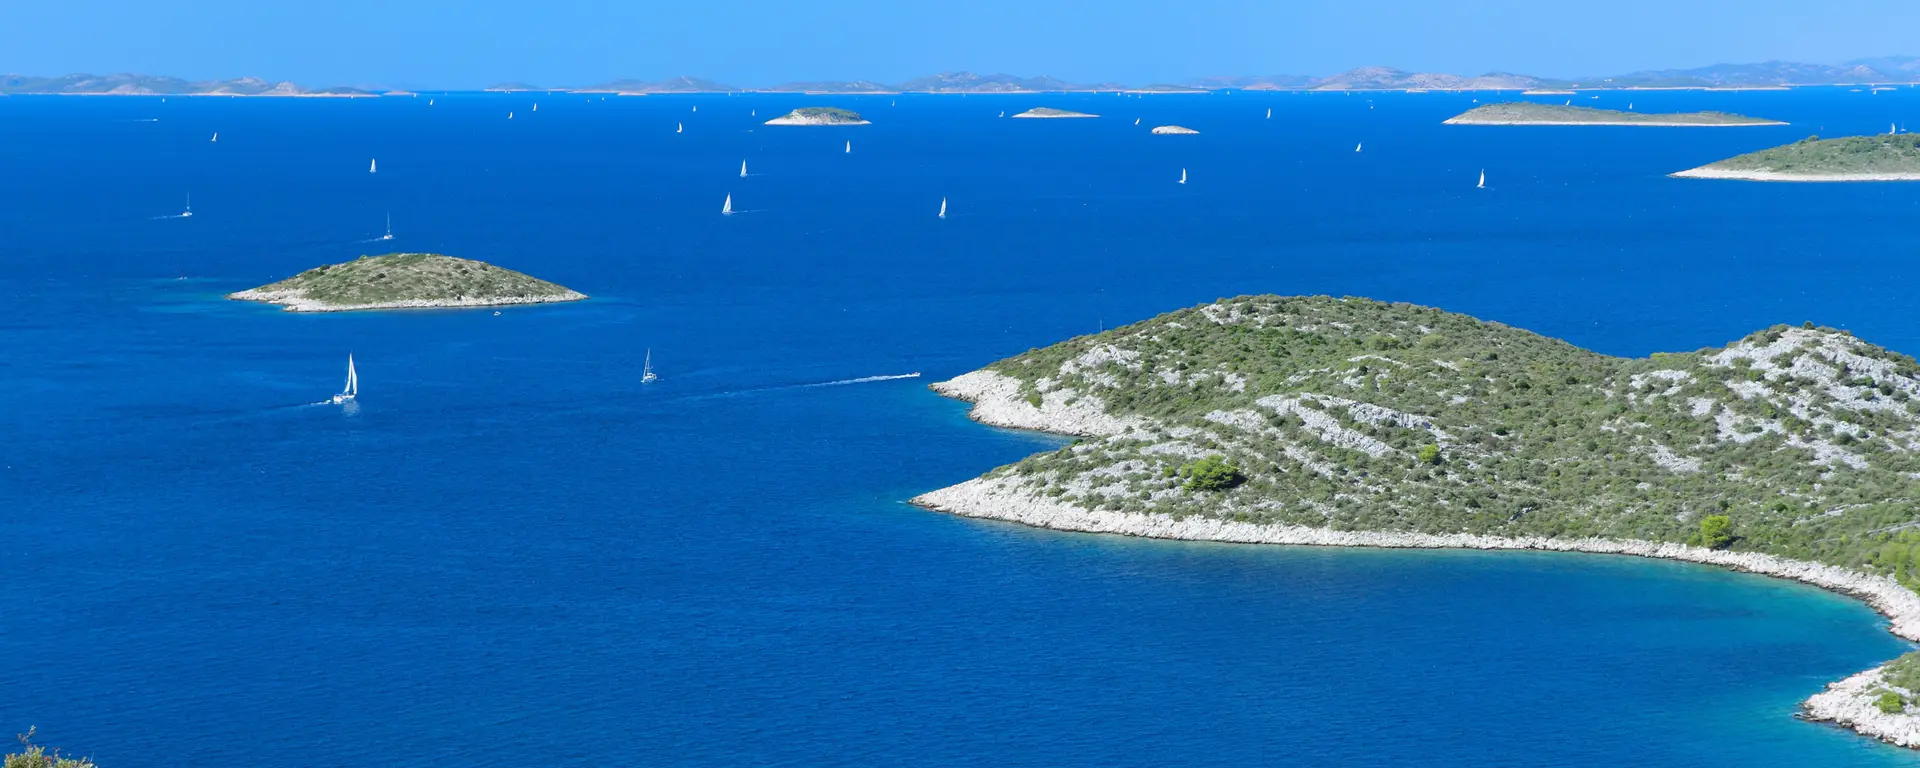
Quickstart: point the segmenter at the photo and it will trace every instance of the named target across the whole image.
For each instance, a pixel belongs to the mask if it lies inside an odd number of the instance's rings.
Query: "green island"
[[[1038,118],[1042,119],[1053,118],[1096,118],[1100,115],[1043,107],[1038,107],[1011,116],[1015,118]]]
[[[1648,113],[1529,102],[1506,102],[1480,106],[1442,122],[1448,125],[1570,125],[1722,127],[1741,126],[1770,126],[1787,125],[1783,122],[1714,111],[1683,113]]]
[[[474,307],[573,301],[588,298],[578,292],[519,272],[476,261],[438,254],[416,253],[394,253],[312,268],[285,280],[227,295],[228,299],[281,304],[287,311],[316,312],[408,308]]]
[[[1719,348],[1633,359],[1607,356],[1530,332],[1432,308],[1354,298],[1251,296],[1223,300],[1021,354],[932,387],[939,393],[973,402],[972,417],[984,423],[1080,436],[1075,443],[914,499],[924,508],[1056,529],[1253,543],[1584,551],[1689,560],[1800,580],[1861,597],[1894,619],[1894,632],[1920,639],[1920,382],[1920,362],[1826,327],[1776,325]],[[1807,714],[1897,743],[1920,746],[1920,716],[1881,711],[1882,668],[1837,683],[1807,702]],[[1920,688],[1896,692],[1908,703]]]
[[[866,125],[871,124],[859,114],[849,110],[831,107],[805,107],[796,109],[784,115],[764,122],[768,125],[835,126],[856,125]]]
[[[1920,181],[1920,134],[1890,134],[1871,136],[1855,136],[1823,140],[1814,136],[1789,144],[1742,155],[1673,174],[1683,178],[1709,178],[1764,181]]]

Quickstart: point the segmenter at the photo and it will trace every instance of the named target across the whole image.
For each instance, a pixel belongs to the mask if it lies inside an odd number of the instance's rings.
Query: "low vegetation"
[[[316,267],[291,278],[233,295],[229,298],[268,301],[295,299],[333,306],[377,305],[413,301],[469,301],[585,298],[562,286],[490,264],[438,254],[400,253],[377,256],[365,256],[353,261]]]
[[[1785,174],[1810,175],[1901,174],[1920,174],[1920,134],[1885,134],[1874,136],[1856,136],[1824,140],[1814,136],[1789,144],[1738,156],[1706,165],[1704,169],[1729,171],[1764,171]]]
[[[21,746],[19,751],[6,754],[0,762],[0,768],[97,768],[91,760],[63,757],[58,750],[49,751],[44,747],[32,743],[34,730],[30,728],[27,733],[18,737]]]
[[[1508,102],[1480,106],[1446,121],[1450,124],[1598,123],[1623,123],[1658,125],[1781,125],[1776,121],[1714,111],[1683,113],[1652,113],[1601,109],[1577,106],[1544,104],[1531,102]]]
[[[1519,329],[1426,307],[1353,298],[1253,296],[1221,301],[1035,350],[989,366],[1018,382],[1023,397],[1036,407],[1098,414],[1123,427],[997,470],[994,475],[1040,496],[1091,510],[1219,518],[1340,530],[1635,539],[1757,552],[1839,565],[1920,585],[1920,363],[1828,328],[1775,326],[1722,347],[1633,359],[1607,356]]]

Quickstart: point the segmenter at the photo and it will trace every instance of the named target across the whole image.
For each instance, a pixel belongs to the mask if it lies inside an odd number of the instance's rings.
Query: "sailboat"
[[[347,374],[344,388],[342,392],[333,396],[330,401],[334,404],[342,404],[356,400],[358,387],[357,376],[352,355],[350,353],[348,363]]]
[[[434,106],[435,102],[435,99],[430,98],[429,107]]]
[[[1134,125],[1137,125],[1136,126],[1140,124],[1140,119],[1136,118],[1135,122],[1134,120]]]
[[[538,109],[538,104],[536,103],[532,105],[532,107],[531,111],[537,113]]]
[[[656,381],[658,377],[652,370],[650,361],[651,357],[650,347],[646,353],[641,380],[643,384],[650,383]]]
[[[1266,112],[1266,119],[1270,119],[1272,114],[1271,108],[1268,108]]]
[[[1006,117],[1004,110],[1000,112],[998,116],[1002,118]]]
[[[216,131],[210,140],[210,143],[217,143],[219,135]]]
[[[757,110],[750,109],[750,117],[756,117],[757,115]]]
[[[722,215],[731,215],[733,213],[730,194],[726,196],[723,204]]]
[[[943,197],[938,214],[938,218],[944,219],[946,217],[947,207],[947,199]]]
[[[390,241],[394,239],[391,227],[391,216],[389,212],[386,219],[386,230],[384,235],[379,239],[382,241]]]
[[[1358,142],[1360,143],[1356,143],[1356,147],[1354,151],[1357,153],[1362,152],[1363,142]]]
[[[514,118],[514,112],[510,111],[507,119],[511,120],[512,119]]]
[[[743,160],[741,166],[739,174],[740,178],[744,178],[748,176],[746,161]]]
[[[1897,125],[1890,122],[1890,126],[1889,133],[1890,135],[1898,133]]]
[[[694,106],[693,106],[691,111],[697,113],[697,105],[696,105]]]
[[[1178,182],[1180,184],[1186,184],[1188,179],[1187,174],[1187,170],[1183,167],[1181,176]]]
[[[1476,188],[1483,189],[1485,188],[1486,175],[1484,169],[1480,173],[1479,181]]]
[[[186,198],[186,203],[184,211],[178,215],[182,218],[193,217],[193,212],[191,206],[191,198],[189,193]]]
[[[683,133],[683,124],[676,122],[676,133]]]
[[[851,144],[849,139],[846,143],[844,153],[851,153]]]
[[[1634,103],[1630,102],[1627,108],[1628,110],[1632,110],[1633,108],[1633,104]]]

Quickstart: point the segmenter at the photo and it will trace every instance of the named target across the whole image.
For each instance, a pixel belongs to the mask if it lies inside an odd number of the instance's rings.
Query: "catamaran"
[[[641,380],[643,384],[650,383],[656,381],[658,377],[652,370],[650,360],[651,358],[650,347],[646,353]]]
[[[740,177],[744,178],[748,176],[746,161],[743,160],[740,170],[739,175]]]
[[[1187,184],[1187,170],[1183,167],[1181,176],[1178,182],[1180,184]]]
[[[377,173],[377,158],[370,161],[369,173]]]
[[[938,218],[944,219],[946,217],[947,207],[947,199],[943,197],[938,214]]]
[[[391,227],[391,217],[389,212],[386,218],[386,230],[384,235],[379,239],[382,241],[390,241],[394,239]]]
[[[722,215],[730,215],[733,213],[730,194],[726,196],[723,204]]]
[[[352,355],[350,353],[348,363],[346,381],[342,392],[333,396],[330,401],[334,404],[342,404],[356,400],[358,384],[356,372]]]
[[[1486,175],[1484,169],[1480,173],[1479,181],[1476,188],[1484,189],[1485,187]]]

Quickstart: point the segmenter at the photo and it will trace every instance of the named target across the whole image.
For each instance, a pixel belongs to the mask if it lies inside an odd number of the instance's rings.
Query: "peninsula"
[[[1096,118],[1100,115],[1043,107],[1038,107],[1010,116],[1014,118],[1033,118],[1038,119],[1061,118]]]
[[[227,295],[232,300],[256,301],[283,305],[288,312],[322,312],[384,309],[473,307],[575,301],[588,297],[562,286],[482,262],[437,254],[395,253],[317,267],[281,281]]]
[[[766,121],[765,125],[811,126],[831,126],[867,125],[871,123],[857,113],[844,109],[828,107],[806,107],[794,110],[782,116]]]
[[[1648,113],[1526,102],[1509,102],[1483,105],[1444,121],[1448,125],[1576,125],[1698,127],[1767,126],[1787,125],[1783,122],[1712,111],[1685,113]]]
[[[1161,135],[1178,135],[1199,134],[1199,131],[1181,126],[1175,125],[1156,126],[1151,131],[1152,134]]]
[[[983,423],[1079,436],[1080,441],[913,499],[924,508],[1049,528],[1163,538],[1305,545],[1578,551],[1679,559],[1794,579],[1863,598],[1892,619],[1895,634],[1920,640],[1920,514],[1920,363],[1830,328],[1775,326],[1719,348],[1633,359],[1606,356],[1534,333],[1432,308],[1351,298],[1251,296],[1223,300],[1021,354],[933,386],[938,393],[972,402],[971,417]],[[1807,702],[1806,713],[1901,745],[1920,746],[1920,673],[1897,674],[1920,661],[1908,659],[1840,681]]]
[[[1815,136],[1790,144],[1742,155],[1672,174],[1673,177],[1795,182],[1894,181],[1920,181],[1920,134],[1885,134],[1874,136],[1857,136],[1823,140]]]

